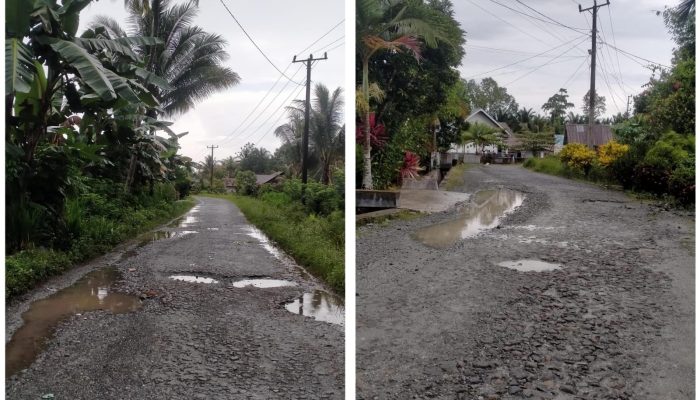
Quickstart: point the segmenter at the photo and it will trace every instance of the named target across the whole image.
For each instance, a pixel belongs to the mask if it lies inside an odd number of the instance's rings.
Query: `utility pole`
[[[609,0],[606,0],[606,4],[598,4],[596,0],[594,0],[594,6],[584,9],[578,4],[579,12],[590,11],[592,12],[592,29],[591,34],[592,38],[591,53],[591,72],[589,98],[589,125],[588,140],[590,144],[594,122],[594,115],[596,96],[595,87],[596,65],[596,49],[597,45],[596,41],[597,27],[597,9],[610,4]]]
[[[218,145],[214,146],[214,145],[210,146],[207,146],[208,149],[211,149],[211,162],[210,181],[210,190],[213,189],[213,183],[214,163],[214,149],[219,147]]]
[[[293,63],[297,63],[300,62],[305,64],[307,68],[306,94],[305,109],[305,114],[304,131],[302,141],[302,179],[303,189],[307,183],[308,171],[308,143],[310,119],[310,95],[311,73],[312,61],[327,60],[327,53],[324,52],[323,58],[318,58],[314,59],[311,53],[307,59],[297,60],[296,54],[293,59]],[[302,201],[304,201],[303,193],[302,195]]]

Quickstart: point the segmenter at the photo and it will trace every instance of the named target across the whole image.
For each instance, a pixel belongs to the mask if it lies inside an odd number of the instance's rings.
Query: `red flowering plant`
[[[413,179],[418,178],[419,172],[423,169],[420,165],[420,157],[416,154],[410,151],[406,151],[404,155],[404,161],[399,171],[402,180],[409,179]]]
[[[388,136],[385,129],[384,125],[380,123],[377,123],[375,113],[370,113],[369,117],[370,123],[370,138],[371,146],[375,148],[382,148],[386,144],[388,140]],[[365,121],[361,120],[362,121],[358,121],[356,131],[356,142],[361,144],[364,143]]]

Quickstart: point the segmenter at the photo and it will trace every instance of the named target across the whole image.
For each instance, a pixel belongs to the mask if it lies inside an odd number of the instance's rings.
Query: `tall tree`
[[[500,87],[493,78],[487,77],[478,82],[472,79],[466,82],[465,100],[469,103],[472,110],[480,108],[485,110],[489,114],[493,116],[516,115],[518,110],[518,104],[513,96],[508,93],[506,87]]]
[[[565,114],[567,109],[574,107],[574,104],[568,101],[568,97],[567,90],[561,87],[558,92],[549,98],[546,103],[542,105],[542,109],[550,114],[551,121],[554,122],[559,120],[563,118]]]
[[[605,112],[606,108],[605,102],[606,100],[604,96],[601,96],[596,93],[596,98],[595,96],[593,115],[594,113],[594,119],[598,119]],[[589,116],[590,98],[590,90],[583,96],[583,103],[582,110],[585,116]]]
[[[239,166],[241,171],[251,171],[257,174],[265,174],[273,172],[275,165],[274,159],[268,150],[262,147],[257,147],[252,143],[247,143],[240,151],[237,156],[240,160]]]
[[[91,25],[92,30],[103,28],[98,35],[113,38],[152,36],[161,39],[159,44],[134,46],[134,51],[144,55],[146,70],[143,75],[150,78],[148,72],[164,78],[168,84],[167,88],[153,88],[165,115],[175,115],[187,112],[198,102],[215,92],[220,91],[235,85],[240,81],[239,75],[227,67],[223,66],[223,62],[229,58],[225,50],[226,42],[220,35],[209,33],[193,23],[198,11],[198,1],[191,0],[181,4],[172,4],[167,0],[125,0],[129,17],[129,30],[124,30],[114,19],[105,16],[97,17]]]
[[[321,164],[321,181],[325,184],[329,184],[331,177],[331,166],[333,162],[337,157],[342,156],[344,147],[344,132],[345,128],[342,123],[343,117],[343,109],[344,103],[342,95],[342,89],[337,88],[331,94],[327,87],[321,84],[317,84],[314,89],[315,97],[313,103],[311,126],[312,128],[310,133],[313,150],[316,154]]]

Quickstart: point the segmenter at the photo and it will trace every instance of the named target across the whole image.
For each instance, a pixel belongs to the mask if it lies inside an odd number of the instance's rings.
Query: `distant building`
[[[596,148],[613,140],[613,136],[611,128],[609,125],[605,125],[599,124],[593,125],[593,129],[590,135],[588,134],[589,130],[589,124],[566,124],[565,129],[565,144],[574,143],[584,144],[591,148]]]
[[[263,184],[273,184],[278,183],[281,181],[283,173],[285,172],[275,172],[275,173],[267,175],[262,175],[256,174],[256,184],[259,186]]]

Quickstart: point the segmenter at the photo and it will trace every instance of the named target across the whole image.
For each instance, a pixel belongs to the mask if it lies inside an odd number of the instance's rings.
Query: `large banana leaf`
[[[32,60],[32,54],[30,49],[17,38],[6,39],[5,52],[5,95],[16,92],[27,93],[30,91],[32,81],[34,76],[35,70]]]
[[[94,52],[99,52],[105,49],[117,54],[125,56],[136,62],[142,62],[142,58],[138,55],[128,46],[109,39],[89,38],[75,38],[74,42],[87,50]]]
[[[30,15],[33,10],[33,1],[27,0],[6,0],[5,7],[5,27],[6,37],[11,38],[21,38],[28,33],[30,26]]]
[[[90,54],[83,48],[77,44],[69,41],[58,39],[49,39],[49,43],[52,49],[56,52],[73,67],[77,70],[84,83],[97,93],[103,100],[107,101],[116,99],[117,97],[115,90],[106,73],[108,70],[103,67],[99,60]]]

